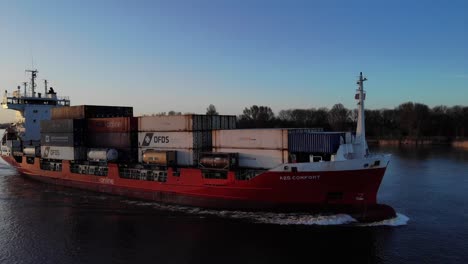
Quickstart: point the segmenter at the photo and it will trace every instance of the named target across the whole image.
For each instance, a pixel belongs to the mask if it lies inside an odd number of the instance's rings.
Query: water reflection
[[[398,263],[406,262],[421,263],[446,263],[466,259],[465,240],[468,235],[468,215],[464,209],[468,199],[468,156],[466,151],[436,147],[419,149],[379,148],[373,152],[391,152],[393,156],[379,193],[379,200],[395,207],[397,211],[411,218],[409,225],[367,227],[348,225],[318,225],[317,219],[310,216],[306,218],[296,215],[280,215],[214,212],[208,210],[169,206],[38,183],[15,175],[14,171],[0,163],[0,263],[129,263],[149,262],[174,263],[284,263],[305,262]]]

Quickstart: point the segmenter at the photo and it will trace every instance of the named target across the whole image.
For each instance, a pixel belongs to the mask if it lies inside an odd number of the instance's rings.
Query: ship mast
[[[47,80],[44,80],[45,89],[44,92],[44,97],[46,97],[47,96],[48,82]]]
[[[28,96],[27,95],[27,85],[28,83],[27,82],[23,82],[24,88],[24,97]]]
[[[26,70],[26,72],[31,72],[31,83],[32,97],[35,97],[35,89],[36,87],[35,80],[37,76],[38,71],[36,70]]]
[[[358,118],[356,132],[356,144],[360,145],[359,152],[360,155],[365,156],[368,154],[368,148],[367,143],[365,137],[365,107],[364,109],[365,92],[363,86],[364,81],[367,81],[367,78],[363,77],[362,72],[360,72],[359,80],[357,82],[358,87],[357,92],[354,99],[358,100]]]

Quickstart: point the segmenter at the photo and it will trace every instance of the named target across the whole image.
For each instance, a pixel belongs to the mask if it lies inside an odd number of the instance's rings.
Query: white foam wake
[[[397,212],[397,216],[394,218],[389,219],[377,222],[368,223],[362,224],[357,224],[360,226],[400,226],[407,225],[408,221],[409,223],[410,218],[402,214],[398,213]]]
[[[194,207],[190,207],[174,205],[167,205],[149,202],[145,202],[125,201],[130,204],[136,204],[142,206],[151,206],[156,209],[169,210],[169,211],[180,212],[204,216],[210,215],[220,217],[234,219],[241,219],[260,223],[284,225],[343,225],[358,222],[353,218],[346,214],[324,215],[317,215],[294,213],[284,213],[262,212],[231,211],[225,210],[213,210]]]
[[[358,221],[349,215],[345,214],[323,215],[314,214],[316,215],[300,213],[284,213],[262,212],[231,211],[225,210],[213,210],[200,208],[175,205],[169,205],[152,202],[131,201],[127,200],[126,203],[142,206],[149,206],[156,209],[186,213],[194,215],[205,216],[209,215],[214,216],[233,219],[239,219],[251,221],[258,223],[285,225],[318,225],[322,226],[337,225],[368,226],[397,226],[406,225],[409,220],[407,216],[397,213],[397,217],[383,221],[368,223],[358,223]]]
[[[265,216],[259,215],[255,216],[257,222],[273,224],[286,225],[343,225],[353,223],[357,221],[350,216],[345,214],[327,215],[300,215],[288,214],[290,215],[279,216],[281,217],[273,216]]]

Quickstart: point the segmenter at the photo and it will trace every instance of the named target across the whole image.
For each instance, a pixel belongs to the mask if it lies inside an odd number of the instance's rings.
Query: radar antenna
[[[45,78],[44,80],[44,88],[45,86],[44,95],[45,97],[47,95],[48,83],[48,82]]]

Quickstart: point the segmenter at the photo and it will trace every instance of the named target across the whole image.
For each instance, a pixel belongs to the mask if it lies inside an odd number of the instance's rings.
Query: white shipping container
[[[213,147],[220,148],[230,148],[253,149],[261,149],[284,150],[288,149],[288,129],[235,129],[233,130],[213,130],[213,134],[212,138],[213,142]]]
[[[41,146],[41,157],[44,158],[48,159],[69,160],[82,160],[86,159],[86,148],[82,147],[72,147],[52,146]]]
[[[211,129],[211,116],[201,115],[172,115],[168,116],[143,116],[138,118],[138,131],[142,132],[155,131],[184,131],[203,130],[207,130]]]
[[[188,132],[138,132],[138,147],[165,148],[185,149],[200,148],[211,148],[211,131],[192,131]]]
[[[196,165],[194,161],[196,154],[199,150],[189,149],[181,149],[161,148],[139,148],[138,155],[138,160],[140,163],[143,162],[143,153],[147,150],[152,149],[150,150],[165,151],[176,151],[177,159],[177,164],[183,166],[189,166]]]
[[[239,167],[259,168],[270,169],[278,166],[284,163],[288,163],[288,150],[255,149],[250,149],[228,148],[213,148],[213,152],[235,153],[239,153]]]

